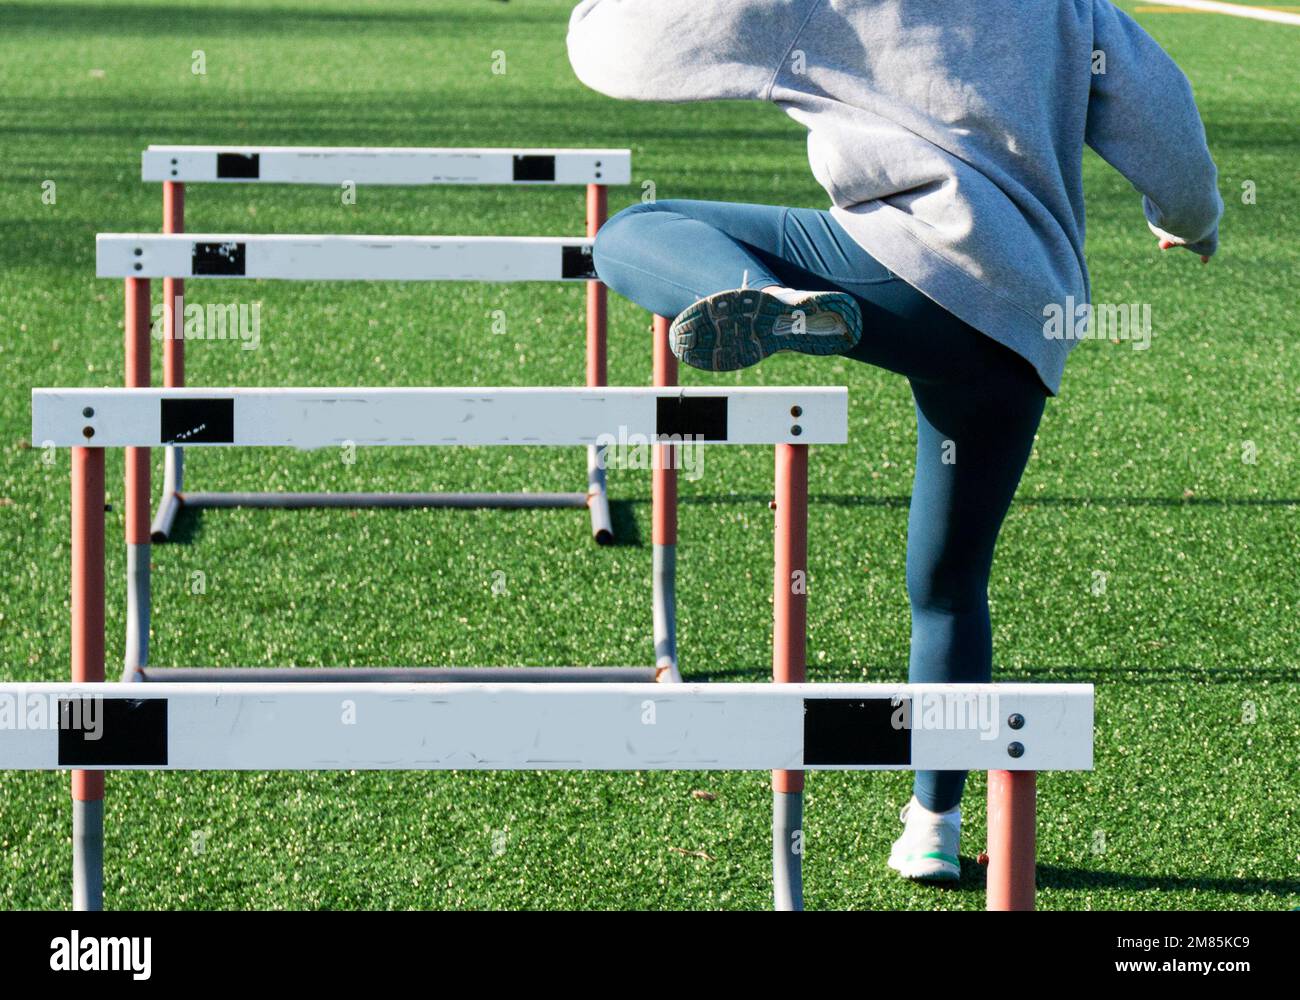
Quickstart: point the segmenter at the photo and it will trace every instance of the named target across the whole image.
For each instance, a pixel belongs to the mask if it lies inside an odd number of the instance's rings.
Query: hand
[[[1168,240],[1162,239],[1159,242],[1159,249],[1162,251],[1181,246],[1181,245]],[[1200,258],[1202,264],[1208,264],[1210,260],[1210,256],[1202,255]]]

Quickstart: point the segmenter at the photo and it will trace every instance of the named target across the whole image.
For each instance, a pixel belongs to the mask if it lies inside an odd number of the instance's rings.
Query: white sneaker
[[[893,844],[888,865],[906,878],[929,880],[955,880],[960,877],[959,846],[961,816],[959,807],[944,813],[936,813],[926,809],[913,797],[900,813],[900,820],[906,825],[903,834]]]

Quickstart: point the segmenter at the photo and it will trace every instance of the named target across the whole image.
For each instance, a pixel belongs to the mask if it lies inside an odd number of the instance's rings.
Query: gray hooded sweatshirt
[[[1055,394],[1069,350],[1078,343],[1090,291],[1084,252],[1083,146],[1089,145],[1137,187],[1151,232],[1202,255],[1214,253],[1223,205],[1216,187],[1216,171],[1188,81],[1159,44],[1108,0],[582,0],[571,15],[567,47],[574,70],[584,84],[614,98],[673,102],[721,99],[770,100],[808,129],[808,154],[813,173],[831,199],[833,217],[880,263],[966,322],[1028,359]]]

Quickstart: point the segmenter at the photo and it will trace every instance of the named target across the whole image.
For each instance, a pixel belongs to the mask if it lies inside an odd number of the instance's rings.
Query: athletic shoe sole
[[[960,877],[960,869],[959,862],[947,855],[942,855],[935,852],[917,856],[910,855],[900,856],[892,853],[887,864],[905,878],[920,881],[957,881]]]
[[[812,292],[794,306],[760,290],[742,289],[722,291],[692,304],[675,319],[670,328],[670,348],[686,365],[708,371],[729,371],[747,368],[782,350],[821,356],[841,354],[855,346],[861,338],[862,321],[859,307],[850,295],[839,292]],[[840,331],[832,333],[811,333],[807,328],[818,316],[833,314],[843,322]],[[801,324],[796,313],[803,313]]]

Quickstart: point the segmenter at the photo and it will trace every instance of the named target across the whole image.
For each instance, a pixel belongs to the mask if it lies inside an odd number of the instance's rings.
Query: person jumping
[[[831,200],[830,210],[683,200],[637,204],[617,214],[597,234],[593,257],[600,280],[642,308],[671,318],[671,349],[687,365],[709,371],[744,369],[779,351],[846,356],[908,378],[918,420],[916,467],[908,523],[906,582],[911,609],[910,682],[987,683],[993,671],[987,588],[996,539],[1031,450],[1047,397],[1058,392],[1066,358],[1079,339],[1068,311],[1064,325],[1045,319],[1091,299],[1084,249],[1083,150],[1087,144],[1134,185],[1160,249],[1183,247],[1207,261],[1215,251],[1223,205],[1192,90],[1175,63],[1142,28],[1105,0],[585,0],[571,14],[567,47],[575,74],[590,88],[617,99],[676,102],[728,99],[773,102],[806,128],[810,169]],[[909,879],[959,878],[960,803],[966,772],[918,772],[888,864]],[[727,136],[704,132],[697,143],[727,159]]]

